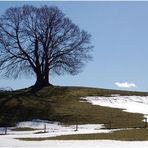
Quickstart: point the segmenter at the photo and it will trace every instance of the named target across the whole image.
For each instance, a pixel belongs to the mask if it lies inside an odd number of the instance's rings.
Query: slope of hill
[[[85,124],[89,123],[98,124],[98,123],[105,124],[106,127],[108,127],[110,122],[112,123],[112,128],[131,127],[144,127],[143,117],[144,118],[142,114],[134,113],[123,112],[121,109],[105,107],[96,105],[91,105],[90,103],[82,101],[80,97],[91,96],[111,96],[112,94],[129,95],[148,96],[148,92],[135,92],[115,90],[103,89],[94,88],[78,87],[60,87],[56,86],[54,87],[46,87],[38,91],[34,92],[30,91],[31,88],[15,91],[9,92],[11,91],[6,91],[0,92],[0,126],[10,126],[14,125],[19,121],[25,121],[35,119],[40,119],[56,121],[62,122],[66,124],[74,124],[77,122],[80,124]],[[110,118],[110,114],[112,115]]]

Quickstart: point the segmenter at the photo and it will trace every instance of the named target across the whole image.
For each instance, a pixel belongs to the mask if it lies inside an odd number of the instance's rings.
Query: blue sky
[[[67,75],[63,76],[57,76],[55,75],[50,77],[50,82],[55,85],[81,86],[96,87],[118,89],[135,90],[144,91],[148,91],[148,2],[82,2],[47,2],[0,2],[0,16],[4,13],[7,8],[16,6],[20,6],[27,3],[33,5],[38,6],[46,4],[50,6],[51,5],[55,5],[59,7],[71,20],[81,28],[89,32],[92,36],[92,45],[94,45],[93,56],[93,61],[89,62],[84,68],[82,73],[81,73],[76,76],[71,76]],[[35,80],[34,78],[23,78],[15,80],[7,80],[1,77],[0,78],[0,88],[5,87],[11,87],[15,89],[26,87],[34,84]],[[131,88],[125,85],[131,83],[137,86],[131,85]],[[123,85],[115,85],[119,83]]]

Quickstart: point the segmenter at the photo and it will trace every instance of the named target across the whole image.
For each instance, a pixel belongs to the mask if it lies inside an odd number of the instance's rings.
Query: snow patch
[[[90,124],[78,125],[78,131],[75,131],[76,127],[76,125],[70,125],[70,126],[62,124],[58,122],[53,122],[41,120],[32,120],[34,121],[30,121],[22,122],[18,123],[16,127],[27,127],[36,129],[37,130],[29,131],[14,131],[10,130],[13,128],[9,128],[8,133],[8,135],[1,135],[0,138],[0,147],[23,147],[27,146],[32,147],[30,146],[41,147],[49,147],[49,146],[65,148],[65,144],[61,143],[64,146],[59,145],[57,146],[51,142],[49,141],[30,141],[21,141],[14,138],[38,138],[49,137],[53,137],[63,135],[79,134],[96,133],[107,133],[112,131],[110,130],[101,129],[105,127],[101,124]],[[37,132],[43,132],[44,130],[44,126],[46,123],[47,133],[38,133],[37,135]],[[56,143],[56,141],[53,142]]]
[[[88,101],[90,103],[94,105],[99,105],[108,107],[117,108],[123,109],[123,110],[127,112],[138,113],[144,114],[144,116],[148,118],[148,96],[122,96],[106,97],[102,97],[96,96],[94,97],[90,96],[92,97],[87,96],[89,97],[85,97],[81,98],[84,99]]]

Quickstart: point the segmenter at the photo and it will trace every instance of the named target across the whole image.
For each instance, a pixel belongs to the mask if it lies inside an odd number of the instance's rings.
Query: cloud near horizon
[[[117,82],[115,82],[115,85],[122,88],[133,88],[137,87],[136,84],[127,82],[121,82],[123,83]]]

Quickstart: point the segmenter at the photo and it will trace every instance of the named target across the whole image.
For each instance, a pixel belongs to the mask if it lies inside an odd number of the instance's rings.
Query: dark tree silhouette
[[[43,6],[39,8],[33,6],[27,5],[23,5],[25,6],[14,8],[10,8],[6,10],[5,14],[0,17],[0,70],[5,77],[11,77],[16,78],[22,75],[36,75],[36,81],[35,86],[40,87],[50,85],[49,80],[49,74],[54,73],[59,75],[67,73],[74,75],[80,72],[85,63],[91,59],[90,52],[92,48],[90,44],[90,34],[83,30],[80,30],[78,26],[76,25],[60,11],[57,7],[53,7]]]

